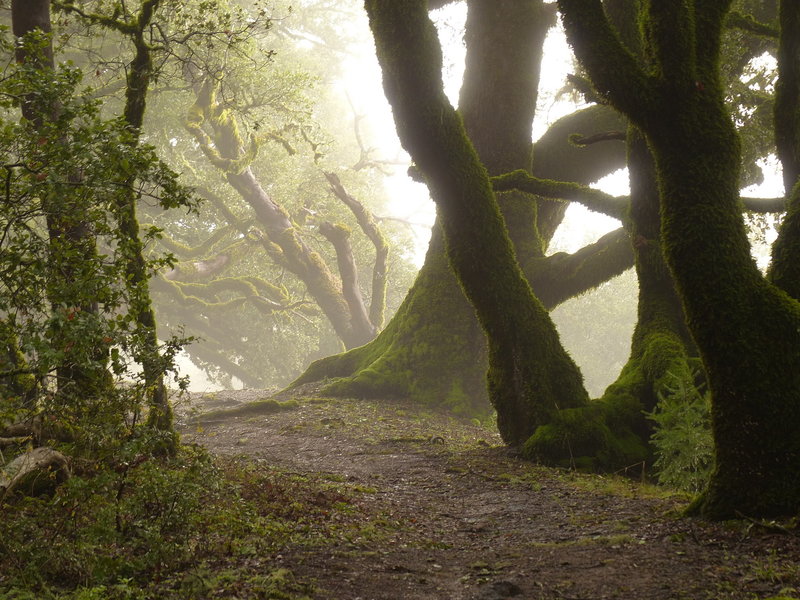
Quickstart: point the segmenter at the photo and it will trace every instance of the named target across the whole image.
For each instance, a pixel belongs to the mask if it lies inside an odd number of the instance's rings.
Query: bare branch
[[[383,325],[387,284],[389,246],[378,226],[374,216],[366,207],[347,192],[336,174],[329,172],[324,173],[334,194],[353,212],[359,225],[364,233],[372,242],[376,250],[376,256],[373,269],[372,292],[369,314],[371,322],[375,328],[379,328]]]
[[[362,327],[370,327],[374,330],[374,325],[368,321],[363,299],[359,285],[357,269],[351,246],[349,241],[350,231],[342,225],[335,225],[325,221],[319,228],[320,233],[333,245],[336,253],[338,268],[342,283],[342,293],[353,317],[363,319]]]

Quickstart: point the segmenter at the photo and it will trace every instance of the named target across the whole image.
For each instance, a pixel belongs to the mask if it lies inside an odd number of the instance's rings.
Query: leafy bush
[[[85,476],[74,476],[50,497],[15,497],[0,504],[0,599],[114,600],[189,599],[207,597],[272,598],[304,598],[310,589],[284,569],[272,568],[262,560],[298,533],[309,536],[309,524],[288,509],[290,500],[304,504],[299,509],[307,519],[317,511],[322,524],[323,510],[315,506],[326,493],[326,510],[347,497],[320,489],[317,483],[301,484],[276,471],[242,466],[233,461],[217,463],[201,448],[183,446],[175,458],[157,457],[142,451],[153,444],[145,439],[128,442],[117,454],[116,462],[84,464]]]
[[[159,204],[162,208],[194,209],[193,197],[151,147],[138,142],[123,119],[104,119],[101,104],[83,86],[81,71],[65,63],[54,69],[43,69],[34,62],[6,65],[0,87],[0,158],[4,167],[4,193],[0,195],[0,416],[14,420],[13,410],[50,413],[70,427],[81,426],[99,410],[109,415],[107,400],[117,382],[129,382],[117,419],[137,415],[146,395],[145,382],[138,365],[156,362],[165,373],[185,340],[171,339],[160,349],[153,348],[138,317],[147,296],[147,286],[131,277],[131,262],[140,259],[147,274],[171,264],[171,256],[138,257],[138,243],[150,244],[160,234],[157,228],[144,229],[139,240],[122,226],[122,209],[132,198]],[[27,53],[33,56],[49,44],[47,36],[33,33],[22,42]],[[13,57],[13,46],[0,30],[0,54]]]
[[[704,488],[713,470],[714,451],[710,423],[710,393],[697,388],[693,382],[687,382],[675,377],[672,385],[667,386],[665,391],[659,393],[659,401],[656,408],[646,416],[654,422],[656,430],[651,439],[657,458],[654,464],[659,482],[684,491],[697,492]]]

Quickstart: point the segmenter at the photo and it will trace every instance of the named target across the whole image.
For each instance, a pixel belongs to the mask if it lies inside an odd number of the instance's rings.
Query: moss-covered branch
[[[696,51],[697,47],[695,20],[695,10],[691,3],[680,0],[652,0],[645,3],[648,17],[643,20],[645,27],[645,34],[649,42],[649,50],[654,56],[654,66],[657,70],[657,74],[663,86],[683,89],[692,86],[697,79],[696,67],[697,63]]]
[[[537,178],[522,170],[512,172],[491,178],[493,189],[497,192],[516,190],[547,198],[571,201],[576,201],[590,209],[621,220],[624,216],[629,200],[629,196],[614,196],[588,186],[571,182],[563,182]]]
[[[759,214],[776,213],[780,213],[786,211],[786,199],[781,197],[767,198],[747,197],[743,196],[740,200],[745,211]]]
[[[640,121],[648,116],[648,109],[655,105],[656,97],[654,83],[642,68],[637,59],[624,45],[606,17],[600,0],[559,0],[558,4],[569,40],[577,57],[586,67],[598,92],[632,120]]]
[[[555,121],[533,146],[533,175],[543,179],[575,182],[588,185],[613,172],[626,166],[626,157],[625,144],[613,142],[582,147],[570,141],[571,136],[576,135],[587,137],[613,130],[626,130],[628,121],[611,107],[603,105],[593,105],[570,114]]]
[[[86,11],[76,5],[72,2],[65,2],[58,0],[53,0],[52,4],[53,8],[68,14],[73,14],[78,16],[83,20],[88,23],[101,26],[118,32],[128,36],[134,36],[141,31],[139,24],[139,19],[131,20],[122,15],[122,7],[117,5],[112,15]],[[144,2],[142,8],[149,4],[158,4],[159,0],[152,1]],[[149,24],[149,17],[145,23]]]
[[[210,311],[225,311],[238,307],[247,302],[263,314],[270,315],[276,312],[283,312],[292,311],[309,312],[308,302],[292,302],[284,296],[280,296],[278,301],[262,294],[258,286],[247,278],[223,278],[204,284],[165,279],[161,278],[153,282],[154,290],[168,294],[181,305],[200,309],[206,313]],[[224,296],[237,295],[224,299],[220,299],[220,293]]]
[[[188,246],[177,241],[166,235],[161,235],[158,239],[159,244],[163,246],[168,251],[185,260],[199,257],[205,255],[220,241],[231,234],[236,226],[229,224],[218,228],[200,244],[194,247]],[[151,226],[146,224],[142,227],[147,228]]]
[[[714,2],[694,2],[695,18],[696,51],[698,82],[702,85],[706,85],[706,82],[715,80],[720,77],[719,64],[723,32],[727,16],[734,0],[718,0]],[[674,48],[675,44],[673,39],[670,47]]]
[[[563,302],[588,291],[602,284],[633,266],[633,257],[630,235],[623,227],[606,234],[594,243],[590,244],[571,254],[559,253],[523,265],[524,270],[536,294],[547,309],[551,310]]]
[[[726,21],[726,26],[730,28],[734,28],[742,30],[757,36],[773,39],[779,38],[779,29],[759,21],[754,16],[740,11],[732,10],[728,15]]]

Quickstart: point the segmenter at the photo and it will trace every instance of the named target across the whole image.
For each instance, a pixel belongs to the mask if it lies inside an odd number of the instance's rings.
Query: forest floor
[[[270,555],[258,558],[272,568],[281,567],[306,586],[304,596],[324,600],[414,600],[437,599],[491,600],[507,598],[568,600],[631,599],[758,599],[800,596],[800,537],[776,524],[745,520],[716,524],[681,517],[687,497],[618,476],[593,476],[535,466],[510,452],[491,428],[405,403],[315,398],[312,391],[284,404],[265,399],[266,392],[246,390],[192,396],[192,411],[181,416],[184,441],[203,445],[223,460],[244,461],[275,473],[267,493],[276,494],[274,486],[285,486],[286,501],[316,505],[315,514],[297,514],[298,532]]]

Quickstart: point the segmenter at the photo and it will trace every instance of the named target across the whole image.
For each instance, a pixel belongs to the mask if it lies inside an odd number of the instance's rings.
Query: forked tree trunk
[[[336,381],[324,387],[324,394],[379,398],[405,397],[424,404],[444,406],[455,412],[482,416],[490,409],[484,377],[487,367],[485,336],[448,263],[437,218],[427,255],[417,279],[399,310],[378,338],[361,348],[316,361],[290,387],[332,378]],[[539,2],[494,3],[484,0],[471,2],[467,36],[468,54],[465,83],[460,102],[468,131],[481,155],[495,174],[520,168],[531,170],[531,131],[543,40],[552,17]],[[558,267],[550,274],[541,256],[563,215],[566,204],[518,194],[501,194],[499,201],[507,222],[514,223],[509,233],[535,291],[550,309],[574,294],[580,293],[625,270],[631,263],[629,250],[608,252],[603,265],[592,264],[591,273],[567,282],[568,277],[560,278]],[[615,112],[604,107],[593,107],[558,120],[533,147],[533,174],[542,178],[590,183],[625,164],[623,144],[598,144],[581,149],[567,140],[572,132],[587,136],[625,127]]]
[[[735,127],[727,111],[719,71],[720,39],[731,1],[667,3],[656,0],[645,2],[642,22],[655,70],[647,70],[620,44],[605,15],[599,0],[558,0],[569,39],[597,88],[645,132],[654,154],[661,200],[662,246],[686,312],[688,325],[706,368],[712,397],[712,423],[716,452],[716,467],[709,486],[694,508],[709,517],[796,515],[800,505],[800,351],[800,305],[764,279],[753,261],[741,212],[738,185],[740,149]]]
[[[466,134],[461,120],[444,95],[441,77],[441,54],[435,28],[428,18],[425,1],[390,2],[386,0],[367,0],[366,5],[383,73],[386,95],[392,105],[400,139],[426,179],[440,217],[447,255],[452,269],[476,313],[487,339],[489,368],[487,375],[490,400],[497,411],[498,427],[505,442],[514,445],[523,444],[537,427],[551,420],[559,410],[584,404],[588,399],[579,370],[561,345],[554,326],[541,302],[535,297],[520,268],[486,172]]]
[[[556,421],[540,428],[524,448],[527,455],[550,463],[596,470],[617,470],[625,468],[629,472],[646,472],[651,461],[648,442],[652,432],[645,414],[653,410],[662,395],[669,395],[678,385],[683,389],[693,389],[704,378],[696,349],[685,323],[685,316],[661,249],[660,205],[656,171],[646,140],[638,129],[630,125],[627,135],[629,181],[631,190],[627,224],[634,253],[638,287],[637,323],[632,338],[629,359],[615,382],[608,387],[601,398],[588,406],[560,413]],[[642,56],[636,7],[632,0],[606,0],[604,7],[626,46],[637,55]]]
[[[588,406],[560,412],[554,421],[538,429],[525,446],[525,455],[544,462],[562,466],[607,471],[628,468],[629,472],[644,471],[651,460],[648,442],[652,431],[644,413],[654,410],[661,394],[668,394],[678,381],[688,387],[695,386],[699,362],[696,349],[686,326],[683,310],[661,250],[659,199],[654,165],[645,141],[638,130],[632,127],[628,135],[628,160],[631,188],[631,200],[628,226],[636,260],[635,267],[639,286],[637,321],[632,339],[630,357],[616,381],[609,386],[601,398]]]

